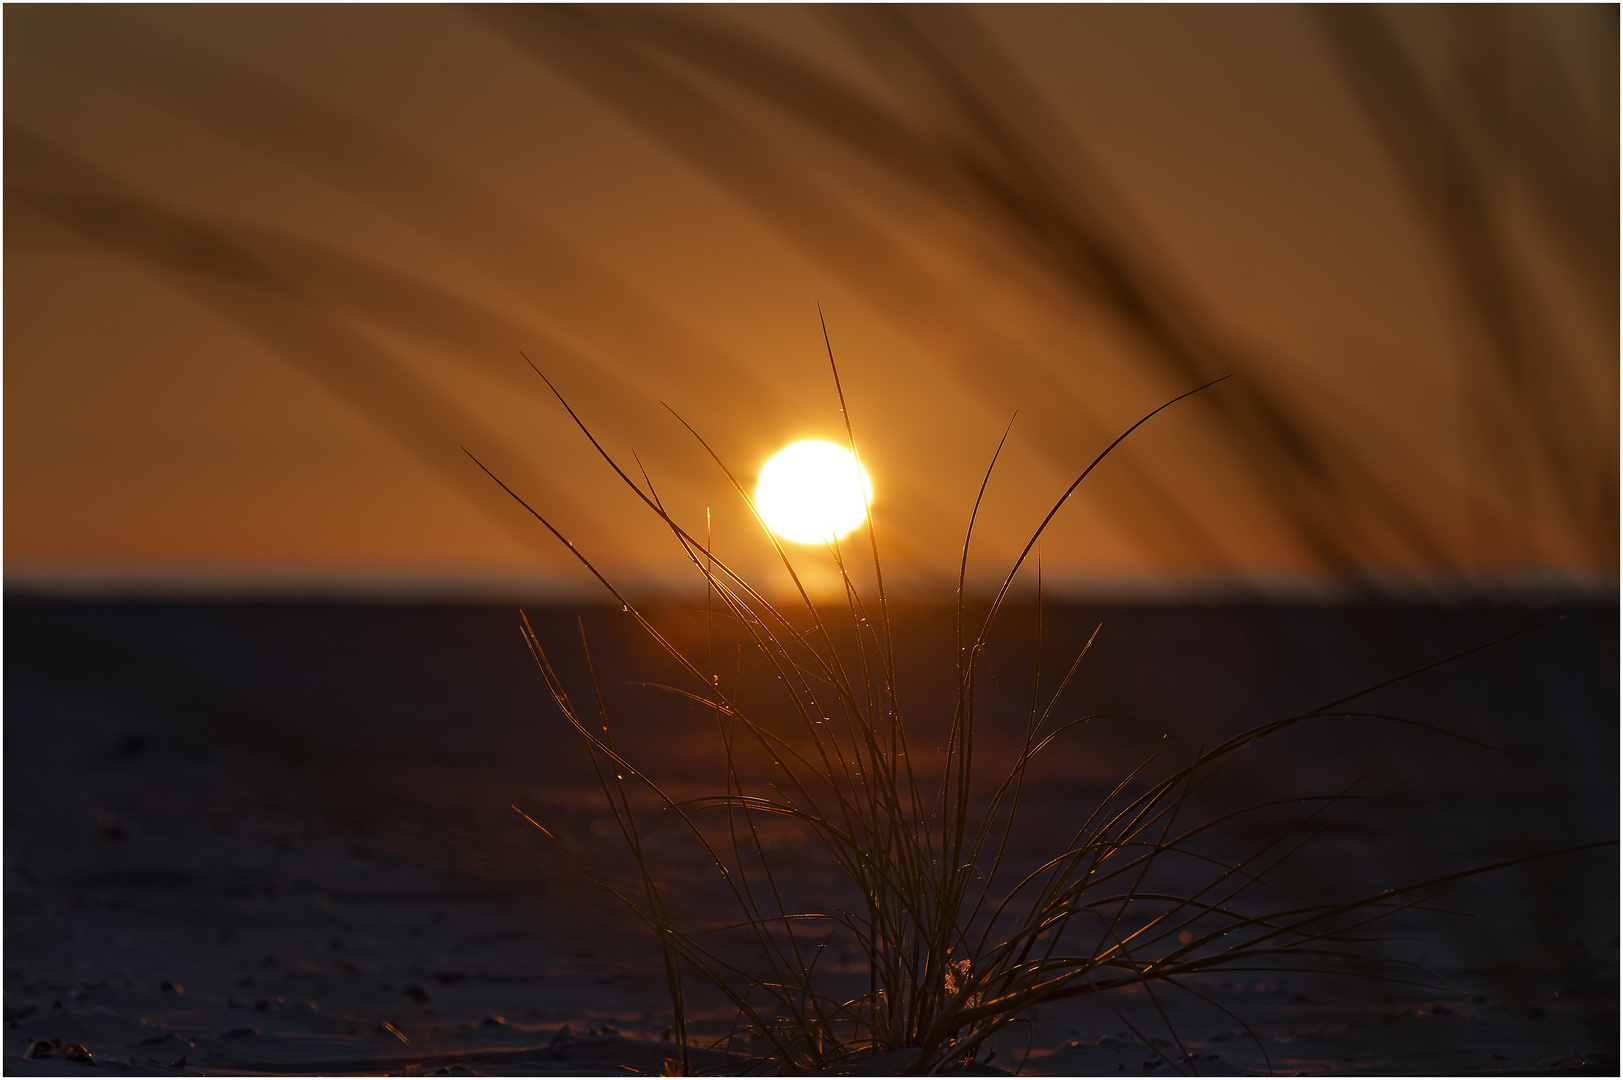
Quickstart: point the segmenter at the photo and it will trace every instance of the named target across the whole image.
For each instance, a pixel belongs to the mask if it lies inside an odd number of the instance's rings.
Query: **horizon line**
[[[459,603],[482,604],[519,602],[563,606],[611,605],[615,602],[598,581],[541,572],[278,569],[8,569],[4,571],[5,598],[120,602]],[[1195,604],[1250,603],[1352,605],[1371,603],[1480,604],[1535,607],[1568,604],[1617,604],[1620,579],[1565,571],[1535,570],[1494,574],[1374,574],[1338,579],[1262,573],[1186,575],[1043,573],[1042,600],[1061,604]],[[615,586],[628,598],[651,604],[702,601],[706,590],[690,574],[621,574]],[[887,591],[894,601],[907,604],[951,603],[956,582],[920,579],[893,582]],[[965,591],[970,598],[989,601],[999,582],[969,581]],[[1015,603],[1032,603],[1038,595],[1033,581],[1010,592]],[[833,592],[827,599],[838,601],[844,593]]]

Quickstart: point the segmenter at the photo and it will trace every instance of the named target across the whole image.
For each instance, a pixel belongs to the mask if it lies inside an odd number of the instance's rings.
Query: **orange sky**
[[[982,509],[972,578],[991,581],[1084,464],[1145,411],[1213,376],[1235,377],[1155,418],[1087,481],[1043,540],[1044,581],[1071,590],[1198,582],[1456,578],[1617,580],[1616,8],[1305,11],[1286,7],[711,8],[157,7],[6,7],[5,554],[7,583],[160,588],[579,588],[580,568],[462,454],[470,449],[620,579],[647,587],[677,580],[681,554],[601,463],[518,353],[547,371],[612,454],[639,458],[672,514],[694,531],[712,507],[718,552],[770,576],[769,552],[725,479],[662,403],[685,417],[747,479],[784,443],[842,434],[815,305],[821,303],[876,496],[875,516],[891,582],[924,593],[951,579],[974,491],[1007,422],[1015,425]]]

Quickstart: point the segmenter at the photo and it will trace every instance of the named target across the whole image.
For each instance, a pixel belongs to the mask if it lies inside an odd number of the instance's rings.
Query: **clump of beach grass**
[[[664,525],[707,588],[707,618],[724,619],[779,688],[776,706],[760,709],[714,671],[713,657],[685,653],[544,516],[501,485],[565,545],[682,670],[688,683],[671,687],[715,716],[725,790],[694,799],[670,794],[614,738],[582,631],[583,660],[594,700],[576,701],[525,616],[522,631],[559,711],[579,734],[636,871],[627,878],[609,875],[537,821],[577,864],[647,926],[659,943],[674,1016],[675,1071],[802,1072],[856,1069],[909,1075],[961,1071],[988,1057],[991,1039],[1041,1004],[1139,986],[1160,1014],[1177,1047],[1164,1050],[1136,1028],[1148,1048],[1176,1069],[1189,1058],[1157,994],[1188,994],[1226,1012],[1188,977],[1215,971],[1335,971],[1430,985],[1380,968],[1368,948],[1371,925],[1427,904],[1467,880],[1509,862],[1472,868],[1343,901],[1293,904],[1263,898],[1267,877],[1366,796],[1347,789],[1318,797],[1263,800],[1202,819],[1190,800],[1243,751],[1298,724],[1335,718],[1408,724],[1480,747],[1485,744],[1417,720],[1359,710],[1359,698],[1459,657],[1450,657],[1300,713],[1272,720],[1177,759],[1167,739],[1093,806],[1068,840],[1034,864],[1010,857],[1032,760],[1106,717],[1067,717],[1060,703],[1088,653],[1085,645],[1053,689],[1033,694],[1015,760],[991,785],[977,785],[977,704],[994,623],[1045,530],[1080,484],[1134,430],[1199,387],[1168,402],[1133,424],[1081,472],[1034,531],[976,627],[966,613],[964,587],[975,520],[998,456],[995,452],[970,514],[959,567],[954,695],[951,715],[913,717],[899,694],[892,614],[871,515],[860,558],[871,565],[873,587],[860,589],[840,543],[827,545],[845,592],[840,621],[813,601],[790,553],[761,522],[795,590],[795,604],[776,604],[670,515],[644,471],[641,485],[601,446],[561,394],[557,397],[601,457]],[[725,919],[687,920],[675,913],[646,850],[651,802],[661,828],[679,828],[699,847],[735,910]],[[842,876],[850,906],[805,910],[789,902],[770,827],[786,821],[811,836]],[[699,1039],[690,1031],[687,983],[709,983],[736,1011],[736,1023],[721,1039]],[[1226,825],[1283,811],[1288,815],[1238,860],[1213,858],[1201,846]],[[1158,868],[1170,859],[1206,868],[1201,884],[1170,889]],[[851,453],[860,456],[831,349],[830,363]],[[693,432],[753,512],[751,495],[697,432]],[[935,752],[922,767],[909,743],[926,727]],[[861,986],[825,957],[860,956]],[[742,764],[759,758],[767,779]]]

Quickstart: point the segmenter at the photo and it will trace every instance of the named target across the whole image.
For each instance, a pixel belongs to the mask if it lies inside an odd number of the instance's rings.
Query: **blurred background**
[[[710,507],[719,554],[770,575],[770,553],[730,486],[673,410],[748,483],[769,453],[800,437],[844,438],[818,314],[820,304],[876,497],[875,514],[890,584],[922,599],[949,587],[974,493],[1007,424],[1014,423],[983,507],[970,578],[994,582],[1060,492],[1114,436],[1163,401],[1224,374],[1233,377],[1156,417],[1085,483],[1043,540],[1044,587],[1059,595],[1197,595],[1214,588],[1308,596],[1352,590],[1615,598],[1618,548],[1618,31],[1616,7],[479,7],[16,6],[6,9],[5,566],[8,587],[87,594],[591,598],[594,588],[571,556],[463,454],[473,452],[621,583],[652,592],[692,582],[678,548],[606,468],[520,353],[548,374],[611,454],[641,466],[675,517],[697,534]]]

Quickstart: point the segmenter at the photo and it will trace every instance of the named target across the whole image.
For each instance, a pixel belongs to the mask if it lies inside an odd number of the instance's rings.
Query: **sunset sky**
[[[1068,484],[1110,441],[1156,405],[1221,375],[1232,378],[1161,413],[1112,454],[1056,518],[1040,548],[1045,589],[1149,591],[1214,583],[1556,582],[1615,587],[1618,561],[1617,8],[809,7],[16,6],[5,7],[5,570],[9,587],[168,592],[268,591],[587,595],[579,564],[465,455],[471,452],[618,580],[649,590],[692,579],[664,528],[602,463],[524,356],[552,380],[603,445],[696,536],[710,508],[717,554],[771,579],[771,552],[728,480],[673,412],[698,431],[747,488],[768,456],[796,439],[845,439],[818,312],[821,307],[865,466],[888,579],[900,590],[933,595],[951,581],[980,479],[1013,419],[981,508],[969,577],[992,583]]]

